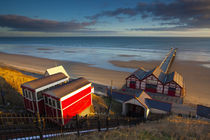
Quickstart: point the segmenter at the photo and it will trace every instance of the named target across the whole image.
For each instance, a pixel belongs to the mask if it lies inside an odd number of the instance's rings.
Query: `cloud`
[[[132,16],[137,15],[137,13],[134,9],[130,8],[119,8],[113,11],[104,11],[100,13],[96,14],[92,16],[87,16],[88,19],[95,20],[101,17],[106,16],[114,17],[120,15],[127,15]]]
[[[178,31],[189,30],[189,28],[187,28],[184,26],[178,26],[174,27],[162,27],[148,28],[134,28],[128,29],[126,30],[133,31]]]
[[[168,3],[160,2],[158,1],[150,3],[142,2],[137,4],[135,7],[131,8],[119,8],[115,10],[109,11],[104,11],[95,15],[87,17],[89,19],[96,20],[102,17],[106,16],[111,17],[126,16],[129,18],[135,16],[140,15],[142,19],[150,17],[154,20],[156,20],[161,21],[161,25],[172,25],[176,27],[181,27],[185,26],[185,28],[210,28],[210,0],[175,0],[175,1]],[[176,22],[173,21],[176,20]]]
[[[89,26],[93,25],[97,22],[93,20],[89,22],[78,22],[74,20],[65,22],[66,21],[60,21],[41,19],[33,19],[28,17],[16,15],[0,15],[0,26],[2,27],[6,27],[10,28],[15,31],[33,31],[52,32],[67,32],[84,30]]]

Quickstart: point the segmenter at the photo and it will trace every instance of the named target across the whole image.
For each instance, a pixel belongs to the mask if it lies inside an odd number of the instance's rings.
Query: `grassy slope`
[[[29,81],[36,79],[35,77],[34,79],[34,77],[23,74],[20,72],[16,70],[11,69],[6,67],[0,67],[0,77],[2,77],[10,86],[11,84],[11,87],[15,89],[18,93],[22,94],[21,84],[22,84]],[[2,88],[2,85],[1,86]]]
[[[13,106],[23,106],[23,105],[22,96],[21,98],[22,93],[21,84],[32,80],[35,79],[34,77],[22,74],[22,73],[16,70],[5,67],[0,67],[0,91],[4,92],[5,96],[5,100],[11,104]],[[2,104],[2,100],[0,98],[0,104]]]
[[[53,138],[56,139],[73,139],[90,140],[88,139],[95,140],[100,140],[105,139],[110,140],[108,139],[115,140],[125,140],[129,139],[136,140],[173,140],[177,139],[182,140],[209,140],[210,138],[209,127],[210,129],[210,123],[206,121],[191,119],[182,118],[182,117],[171,116],[162,120],[143,123],[132,127],[128,127],[120,128],[115,130],[111,130],[106,132],[95,132],[78,137],[74,135],[63,137]]]

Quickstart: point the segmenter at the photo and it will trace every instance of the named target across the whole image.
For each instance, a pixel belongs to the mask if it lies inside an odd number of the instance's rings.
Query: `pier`
[[[171,50],[170,51],[164,59],[159,66],[159,67],[164,73],[168,73],[168,71],[169,69],[172,64],[174,57],[175,59],[176,53],[176,49],[175,48],[171,48]]]

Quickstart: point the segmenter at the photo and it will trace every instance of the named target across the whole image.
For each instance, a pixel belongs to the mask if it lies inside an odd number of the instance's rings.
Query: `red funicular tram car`
[[[91,83],[87,80],[83,78],[78,78],[80,79],[73,80],[66,83],[50,89],[43,93],[44,98],[45,102],[45,110],[46,116],[48,116],[53,121],[57,123],[57,124],[61,124],[63,125],[67,124],[72,117],[75,116],[80,113],[84,110],[91,106],[92,102],[92,98],[91,93],[95,90],[91,87]]]
[[[26,109],[27,110],[33,113],[39,113],[44,115],[44,100],[42,94],[43,91],[57,85],[69,80],[69,77],[62,73],[57,73],[52,75],[51,75],[38,79],[25,83],[21,85],[23,91],[24,105]]]

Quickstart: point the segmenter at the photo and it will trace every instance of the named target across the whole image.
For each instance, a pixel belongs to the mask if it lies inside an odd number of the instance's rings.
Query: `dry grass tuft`
[[[0,67],[0,77],[1,77],[13,88],[19,93],[22,94],[21,84],[35,79],[37,79],[31,76],[25,75],[20,72],[16,70],[11,69],[6,67]],[[2,85],[1,86],[2,88]]]
[[[35,78],[31,76],[25,75],[18,71],[5,67],[0,67],[0,91],[4,92],[5,96],[5,100],[14,106],[23,106],[23,100],[21,96],[22,94],[21,84],[22,84],[29,81],[34,80]],[[2,104],[2,100],[0,100],[0,104]]]

